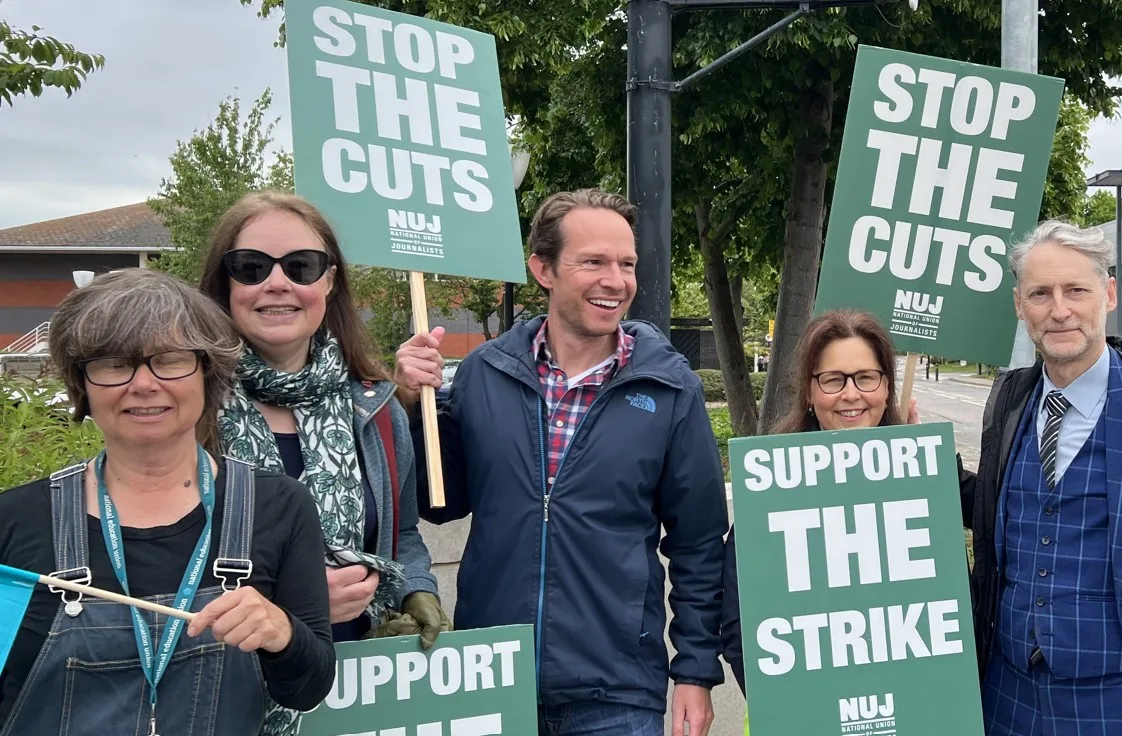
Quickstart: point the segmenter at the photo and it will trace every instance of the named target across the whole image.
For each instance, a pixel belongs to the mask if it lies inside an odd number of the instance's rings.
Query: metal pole
[[[670,91],[671,87],[671,18],[669,6],[664,0],[629,0],[628,7],[627,153],[627,181],[628,197],[638,208],[636,228],[638,260],[636,271],[637,291],[630,312],[630,318],[650,321],[669,338],[670,330],[671,157]]]
[[[1038,40],[1039,0],[1002,0],[1002,68],[1037,74],[1038,68]],[[1035,348],[1022,321],[1018,321],[1017,331],[1009,366],[1010,369],[1034,365],[1036,357]]]
[[[504,290],[502,320],[501,331],[505,332],[513,327],[514,314],[514,284],[510,282],[504,282]]]

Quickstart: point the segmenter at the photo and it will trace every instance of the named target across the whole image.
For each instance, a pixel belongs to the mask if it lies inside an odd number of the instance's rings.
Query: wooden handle
[[[900,410],[903,421],[907,420],[919,355],[915,353],[907,353],[905,369],[899,401]]]
[[[44,575],[40,575],[38,581],[42,584],[107,600],[162,614],[167,616],[180,618],[189,622],[194,619],[195,614],[187,611],[182,611],[169,607],[143,600],[126,596],[97,588]]]
[[[420,395],[430,502],[432,508],[444,508],[445,499],[436,406],[435,391],[432,386],[424,385]],[[409,280],[415,333],[429,332],[424,279],[422,272],[409,271]]]

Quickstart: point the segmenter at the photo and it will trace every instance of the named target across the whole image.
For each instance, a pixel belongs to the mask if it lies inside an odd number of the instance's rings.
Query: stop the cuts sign
[[[841,307],[861,308],[875,313],[890,330],[898,350],[999,365],[1009,362],[1016,322],[1007,256],[1011,244],[1036,227],[1063,89],[1063,80],[864,46],[858,54],[815,311]]]

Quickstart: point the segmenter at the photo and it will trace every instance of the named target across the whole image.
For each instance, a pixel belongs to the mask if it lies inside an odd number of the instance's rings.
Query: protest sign
[[[953,435],[950,423],[731,439],[730,451],[748,718],[752,736],[807,734],[942,736],[982,736],[981,709]]]
[[[323,703],[300,719],[299,736],[514,736],[537,733],[536,676],[532,626],[522,625],[442,633],[431,650],[423,651],[416,636],[376,639],[337,644],[337,675],[332,691]]]
[[[1007,249],[1036,226],[1064,84],[1058,79],[865,46],[858,52],[816,302],[816,313],[839,307],[863,308],[877,315],[890,331],[898,350],[998,365],[1009,363],[1016,327],[1012,278],[1007,269]]]
[[[524,283],[525,270],[494,38],[476,31],[342,0],[289,0],[285,3],[296,191],[320,207],[335,228],[348,261],[359,264]]]

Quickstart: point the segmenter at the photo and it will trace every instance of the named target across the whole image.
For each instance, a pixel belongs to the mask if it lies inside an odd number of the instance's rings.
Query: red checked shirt
[[[548,482],[550,490],[562,459],[581,421],[588,411],[602,387],[616,372],[627,364],[634,346],[634,338],[618,327],[616,352],[608,359],[580,375],[570,379],[561,368],[555,365],[547,341],[548,318],[542,325],[534,339],[532,346],[540,379],[544,390],[548,412],[547,454],[548,458]]]

